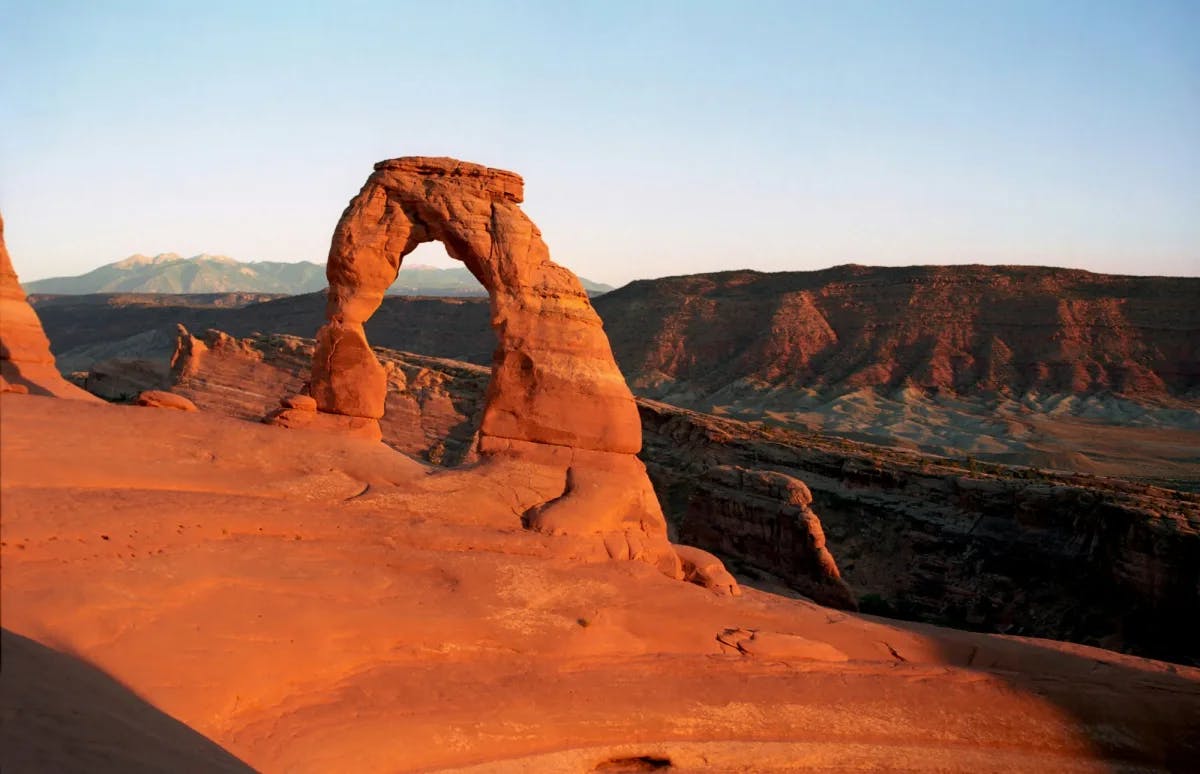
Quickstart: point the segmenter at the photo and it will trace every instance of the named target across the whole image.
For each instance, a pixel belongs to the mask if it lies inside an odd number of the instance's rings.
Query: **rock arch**
[[[441,241],[450,256],[464,263],[490,295],[491,323],[497,337],[491,378],[479,430],[479,452],[485,464],[530,464],[552,469],[560,484],[523,512],[524,526],[551,534],[596,535],[608,557],[646,561],[674,578],[687,577],[724,593],[737,593],[737,584],[714,557],[706,554],[700,569],[692,551],[679,556],[668,541],[665,519],[643,464],[636,456],[642,443],[641,424],[635,400],[617,366],[601,322],[575,274],[553,262],[536,225],[522,212],[523,180],[516,174],[448,158],[406,157],[380,162],[343,214],[335,230],[327,264],[328,292],[325,323],[318,333],[309,390],[320,413],[354,430],[383,416],[387,374],[370,349],[362,325],[380,305],[405,256],[423,242]]]
[[[376,419],[383,415],[386,376],[369,348],[362,325],[379,306],[404,257],[422,242],[441,241],[450,256],[464,263],[490,295],[491,323],[499,341],[493,359],[493,373],[480,428],[480,436],[635,455],[641,447],[641,427],[633,397],[616,364],[601,323],[575,274],[551,261],[540,231],[518,206],[523,198],[523,181],[517,174],[445,158],[408,157],[381,162],[341,217],[334,234],[327,265],[329,288],[325,325],[319,333],[310,390],[321,412]]]

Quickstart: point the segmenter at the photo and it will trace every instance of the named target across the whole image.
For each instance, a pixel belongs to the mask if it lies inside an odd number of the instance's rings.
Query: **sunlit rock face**
[[[101,400],[64,380],[58,372],[48,339],[36,313],[30,305],[18,280],[5,244],[3,220],[0,216],[0,392],[20,392],[97,402]]]
[[[383,416],[385,375],[367,344],[362,325],[379,306],[404,257],[422,242],[441,241],[450,255],[463,262],[491,296],[491,323],[499,342],[494,354],[493,378],[481,426],[483,436],[631,454],[640,451],[641,430],[633,397],[615,362],[601,323],[575,274],[553,262],[537,227],[520,209],[524,184],[516,174],[444,158],[412,157],[381,162],[341,218],[334,235],[326,270],[330,286],[326,314],[328,321],[319,334],[312,389],[321,411],[373,418]]]
[[[576,275],[553,261],[536,225],[522,212],[523,180],[513,173],[447,158],[407,157],[380,162],[337,224],[328,258],[326,324],[318,331],[309,389],[320,414],[375,422],[384,415],[388,375],[371,349],[362,325],[379,307],[402,262],[420,243],[440,241],[451,257],[463,262],[490,295],[491,325],[497,337],[490,382],[480,423],[478,451],[490,465],[533,464],[555,472],[547,479],[557,483],[522,514],[525,527],[550,534],[597,534],[611,558],[646,561],[672,577],[683,577],[681,562],[668,541],[665,519],[641,461],[636,456],[642,442],[640,421],[634,399],[617,365],[601,323]],[[709,588],[724,590],[732,587],[723,579]]]

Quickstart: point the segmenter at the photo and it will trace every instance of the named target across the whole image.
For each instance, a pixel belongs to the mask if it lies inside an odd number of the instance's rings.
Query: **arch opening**
[[[488,293],[460,261],[451,258],[437,240],[421,244],[403,258],[396,281],[389,288],[380,309],[363,325],[367,336],[387,375],[384,412],[379,421],[383,443],[437,466],[451,468],[477,460],[478,431],[488,383],[495,337],[489,326]]]

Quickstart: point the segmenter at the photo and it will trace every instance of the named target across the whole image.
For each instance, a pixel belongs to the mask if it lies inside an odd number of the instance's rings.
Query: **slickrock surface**
[[[99,399],[63,379],[56,367],[49,341],[35,312],[28,302],[20,285],[4,240],[4,222],[0,216],[0,392],[13,391],[95,402]]]
[[[98,772],[132,770],[138,760],[171,760],[180,768],[235,770],[229,759],[197,734],[260,771],[594,771],[646,768],[685,771],[824,771],[836,767],[923,770],[1106,772],[1140,767],[1185,770],[1200,756],[1200,672],[1074,645],[952,631],[855,615],[749,589],[735,598],[671,580],[642,562],[614,562],[591,540],[525,531],[520,520],[543,486],[536,465],[487,463],[454,470],[428,468],[377,443],[278,428],[220,416],[5,395],[0,396],[3,519],[0,523],[0,618],[5,634],[0,762],[5,773],[68,768]],[[80,717],[115,719],[108,725],[79,721]]]
[[[536,463],[561,482],[552,496],[530,507],[522,519],[527,528],[551,534],[599,535],[610,557],[648,562],[669,576],[682,579],[681,563],[668,542],[665,520],[644,467],[635,455],[641,449],[641,427],[633,397],[615,362],[600,321],[576,275],[551,261],[539,230],[517,205],[523,200],[523,181],[515,174],[447,158],[405,157],[381,162],[343,214],[335,230],[327,265],[329,286],[325,325],[317,332],[308,394],[316,399],[319,424],[323,415],[346,416],[374,423],[385,414],[388,374],[368,345],[363,324],[378,309],[405,256],[422,243],[439,240],[454,259],[461,260],[489,293],[492,327],[498,341],[479,429],[478,452],[503,464],[510,458]],[[290,426],[314,420],[287,409],[276,419]]]

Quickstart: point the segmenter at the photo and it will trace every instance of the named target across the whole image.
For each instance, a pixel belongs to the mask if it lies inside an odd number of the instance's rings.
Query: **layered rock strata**
[[[1195,396],[1200,388],[1200,360],[1195,353],[1200,327],[1200,277],[1134,277],[1049,267],[980,265],[887,267],[847,265],[807,272],[732,271],[635,281],[596,300],[599,312],[607,322],[614,353],[638,394],[701,410],[739,402],[765,410],[791,410],[811,392],[843,394],[866,388],[887,392],[907,387],[938,394],[970,396],[1045,394],[1086,395],[1115,393],[1142,400]]]

